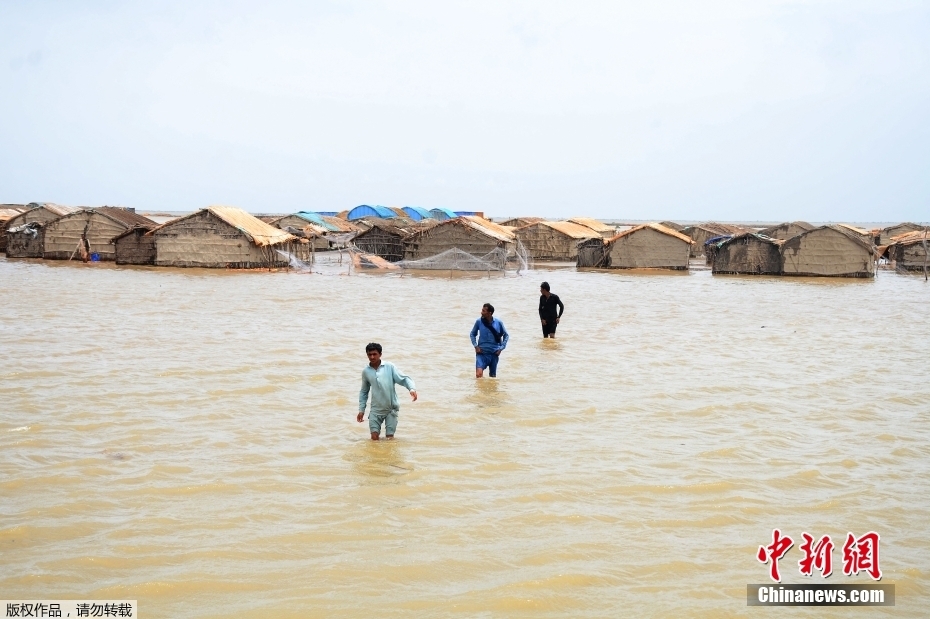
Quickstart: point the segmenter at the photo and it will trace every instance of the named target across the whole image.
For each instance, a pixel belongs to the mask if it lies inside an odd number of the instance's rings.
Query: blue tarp
[[[420,207],[406,206],[401,209],[413,220],[416,221],[420,221],[424,219],[432,219],[436,217],[428,210]]]
[[[372,217],[390,219],[396,218],[396,213],[386,207],[382,206],[359,205],[348,212],[347,219],[351,221],[367,217]]]
[[[438,207],[432,209],[430,211],[437,220],[444,221],[449,219],[453,219],[457,217],[457,214],[446,208]]]

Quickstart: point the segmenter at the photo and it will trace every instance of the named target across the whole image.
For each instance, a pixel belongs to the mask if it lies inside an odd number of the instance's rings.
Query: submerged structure
[[[43,257],[45,242],[45,232],[47,224],[63,216],[81,210],[77,207],[64,206],[51,203],[30,203],[25,211],[7,221],[6,232],[7,243],[6,250],[7,256],[11,258],[39,258]]]
[[[0,204],[0,252],[6,252],[6,233],[7,223],[13,218],[27,210],[25,205],[5,204]]]
[[[483,256],[501,248],[509,255],[513,254],[516,238],[510,230],[492,222],[476,216],[463,216],[441,222],[431,227],[414,232],[404,241],[404,260],[418,260],[438,255],[448,250],[457,249],[473,256]]]
[[[607,241],[601,237],[600,236],[579,242],[577,246],[577,252],[576,267],[609,267],[609,257]]]
[[[606,265],[610,268],[633,269],[641,268],[679,270],[687,270],[689,266],[690,251],[693,241],[687,236],[656,223],[651,223],[633,227],[616,235],[607,242],[607,251]]]
[[[409,230],[398,227],[386,221],[380,220],[370,220],[370,226],[367,230],[358,233],[353,240],[353,244],[361,251],[384,259],[390,262],[397,262],[404,259],[404,239],[410,234]]]
[[[224,268],[261,268],[287,266],[287,258],[280,255],[277,250],[286,250],[288,245],[296,240],[294,236],[268,224],[239,208],[226,206],[211,206],[194,213],[166,223],[154,229],[149,233],[155,237],[156,255],[155,265],[161,266]]]
[[[784,241],[773,239],[761,234],[748,232],[729,237],[707,247],[708,256],[713,255],[712,274],[773,275],[778,275],[781,271],[781,255],[780,248]]]
[[[782,247],[782,270],[782,275],[872,278],[875,272],[874,248],[858,234],[841,225],[828,225],[816,228],[787,240]]]
[[[910,222],[906,222],[884,228],[879,231],[875,243],[879,245],[888,245],[894,242],[894,238],[912,232],[923,231],[925,226]]]
[[[888,257],[895,262],[896,268],[908,271],[922,271],[930,266],[930,260],[928,260],[928,250],[930,250],[930,229],[924,228],[895,236],[887,250]]]
[[[541,221],[518,228],[513,232],[523,245],[531,258],[537,260],[547,260],[576,261],[578,256],[578,242],[594,238],[601,239],[600,234],[590,228],[566,221],[559,222],[547,221]]]
[[[133,228],[140,228],[148,231],[156,227],[155,222],[126,208],[104,206],[80,210],[61,217],[48,223],[46,227],[43,257],[47,259],[69,259],[81,254],[82,250],[88,255],[95,255],[97,260],[114,261],[116,257],[116,249],[112,239]]]

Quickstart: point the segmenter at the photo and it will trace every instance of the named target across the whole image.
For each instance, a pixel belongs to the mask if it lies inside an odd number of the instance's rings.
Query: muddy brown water
[[[881,271],[872,281],[667,274],[583,272],[561,269],[495,276],[257,273],[124,267],[0,259],[0,352],[0,590],[5,599],[137,599],[142,617],[605,617],[756,616],[760,611],[746,606],[746,584],[768,582],[767,569],[754,556],[776,527],[798,540],[804,531],[836,540],[833,577],[807,579],[798,573],[799,541],[780,563],[784,582],[873,582],[842,575],[842,541],[847,533],[880,532],[883,582],[897,585],[897,607],[858,610],[865,616],[919,617],[926,613],[930,572],[930,289],[921,278]],[[382,342],[385,357],[415,378],[421,398],[413,405],[404,392],[396,442],[372,443],[354,416],[366,342]],[[496,380],[475,381],[468,332],[484,301],[493,303],[512,336]],[[545,278],[567,306],[556,341],[541,341],[536,311],[539,283]],[[781,609],[780,616],[849,616],[845,609]]]

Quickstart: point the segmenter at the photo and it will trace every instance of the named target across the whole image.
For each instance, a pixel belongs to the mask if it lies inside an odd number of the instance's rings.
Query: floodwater
[[[897,607],[858,609],[862,616],[924,617],[930,601],[930,287],[922,278],[880,271],[875,281],[712,276],[707,270],[682,275],[541,270],[498,276],[270,273],[121,267],[0,259],[0,352],[0,591],[5,599],[138,599],[140,617],[747,617],[770,613],[746,606],[746,584],[771,582],[756,553],[777,528],[797,541],[780,563],[784,583],[859,583],[873,580],[841,573],[846,533],[879,532],[882,582],[896,584]],[[373,443],[355,418],[360,374],[369,340],[384,344],[384,357],[415,378],[421,399],[413,404],[402,388],[397,441]],[[485,301],[493,303],[512,336],[497,379],[475,380],[468,332]],[[834,575],[799,575],[801,532],[834,538]],[[536,312],[539,283],[545,278],[567,306],[556,341],[542,341]],[[846,609],[781,609],[779,616],[850,616]]]

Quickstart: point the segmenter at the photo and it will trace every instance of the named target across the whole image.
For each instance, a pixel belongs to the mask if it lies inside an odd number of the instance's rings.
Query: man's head
[[[382,347],[380,344],[372,342],[367,345],[365,350],[367,356],[371,362],[379,361],[381,357],[382,353]]]
[[[542,294],[548,294],[550,291],[550,287],[548,283],[544,281],[540,286],[540,290]]]
[[[481,312],[481,316],[489,320],[493,318],[494,308],[490,303],[485,303],[482,307]]]

